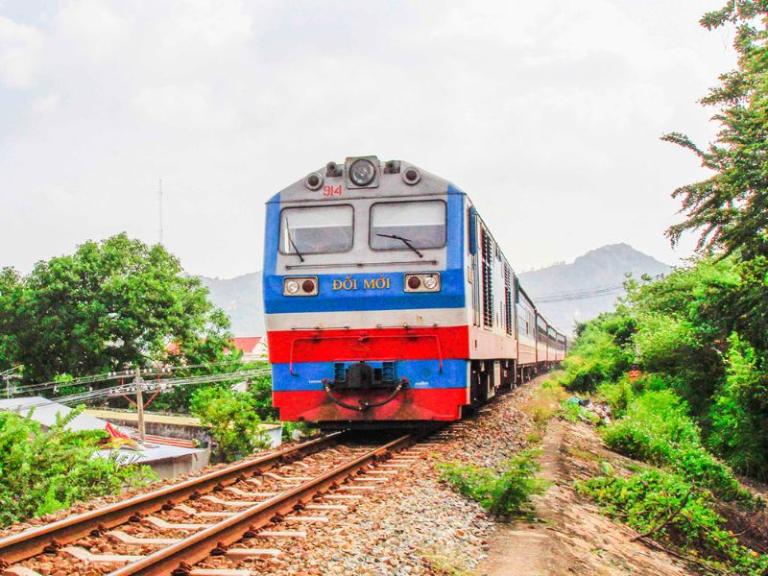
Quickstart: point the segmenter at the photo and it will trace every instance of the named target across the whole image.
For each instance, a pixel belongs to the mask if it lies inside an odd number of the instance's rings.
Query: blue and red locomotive
[[[567,340],[540,315],[467,195],[449,182],[402,160],[382,163],[374,156],[348,158],[342,166],[333,162],[276,194],[267,204],[264,269],[264,295],[269,354],[273,375],[273,402],[283,420],[313,422],[330,428],[459,420],[466,408],[482,404],[503,388],[509,388],[564,358]]]

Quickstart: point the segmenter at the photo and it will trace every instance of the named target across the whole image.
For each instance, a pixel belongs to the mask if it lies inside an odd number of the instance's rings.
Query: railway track
[[[110,575],[243,576],[251,574],[250,570],[236,567],[241,561],[278,557],[281,551],[269,546],[269,540],[302,537],[306,532],[284,527],[329,520],[325,514],[347,510],[347,505],[409,465],[407,457],[395,456],[396,452],[412,445],[417,440],[408,434],[374,446],[347,443],[345,433],[335,433],[314,440],[248,460],[138,496],[0,539],[0,574],[18,576]],[[203,560],[217,567],[194,567]]]

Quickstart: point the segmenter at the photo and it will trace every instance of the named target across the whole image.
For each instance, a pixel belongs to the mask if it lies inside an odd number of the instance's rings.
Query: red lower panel
[[[442,421],[458,420],[461,415],[460,407],[466,404],[467,391],[463,388],[419,389],[404,390],[388,403],[362,412],[342,407],[331,400],[324,391],[287,391],[273,392],[273,405],[279,409],[280,419],[286,421],[304,420],[310,422],[345,421],[437,420]],[[386,397],[386,393],[345,393],[337,395],[345,404],[356,405],[361,400],[373,403]]]
[[[467,358],[469,349],[467,325],[454,327],[406,328],[382,328],[339,330],[303,331],[270,331],[267,337],[270,363],[315,362],[355,360],[403,360]]]

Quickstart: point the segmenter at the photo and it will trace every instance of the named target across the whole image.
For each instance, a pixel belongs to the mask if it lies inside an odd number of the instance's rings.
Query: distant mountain
[[[227,279],[200,277],[201,282],[209,289],[212,302],[223,310],[229,315],[231,322],[231,329],[235,336],[257,336],[265,334],[262,292],[262,272],[255,272]]]
[[[585,321],[613,308],[617,298],[624,294],[622,284],[627,273],[638,279],[644,274],[654,277],[670,272],[671,267],[625,244],[621,243],[600,247],[577,258],[571,263],[560,263],[540,269],[519,273],[521,283],[547,319],[559,329],[571,333],[577,321]]]
[[[571,264],[561,263],[519,274],[523,286],[549,320],[561,330],[570,333],[576,321],[586,321],[605,311],[612,309],[617,297],[623,293],[622,284],[628,272],[637,278],[644,274],[655,276],[669,272],[670,267],[634,249],[626,244],[613,244],[593,250],[577,258]],[[255,272],[229,279],[201,277],[203,284],[209,288],[212,301],[230,316],[233,333],[238,336],[261,335],[265,332],[263,314],[261,272]]]

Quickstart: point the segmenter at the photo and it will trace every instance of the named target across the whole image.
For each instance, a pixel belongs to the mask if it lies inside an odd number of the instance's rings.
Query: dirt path
[[[557,513],[551,508],[547,494],[534,499],[534,508],[537,522],[520,522],[513,525],[501,525],[494,533],[489,541],[489,555],[479,568],[480,573],[491,576],[512,575],[541,576],[558,573],[556,552],[553,548],[553,533],[549,527]],[[557,457],[563,434],[562,428],[557,421],[549,427],[542,443],[541,476],[554,486],[559,476]]]
[[[596,474],[599,462],[604,459],[621,467],[623,458],[604,449],[600,440],[592,428],[583,424],[573,424],[554,418],[549,424],[541,446],[542,476],[551,483],[546,493],[534,500],[537,522],[519,522],[512,525],[501,525],[490,538],[488,558],[481,563],[477,572],[485,576],[617,576],[630,574],[634,576],[686,576],[695,574],[677,560],[660,551],[650,549],[632,540],[634,533],[631,529],[612,522],[600,514],[596,507],[578,497],[573,490],[573,481]]]

